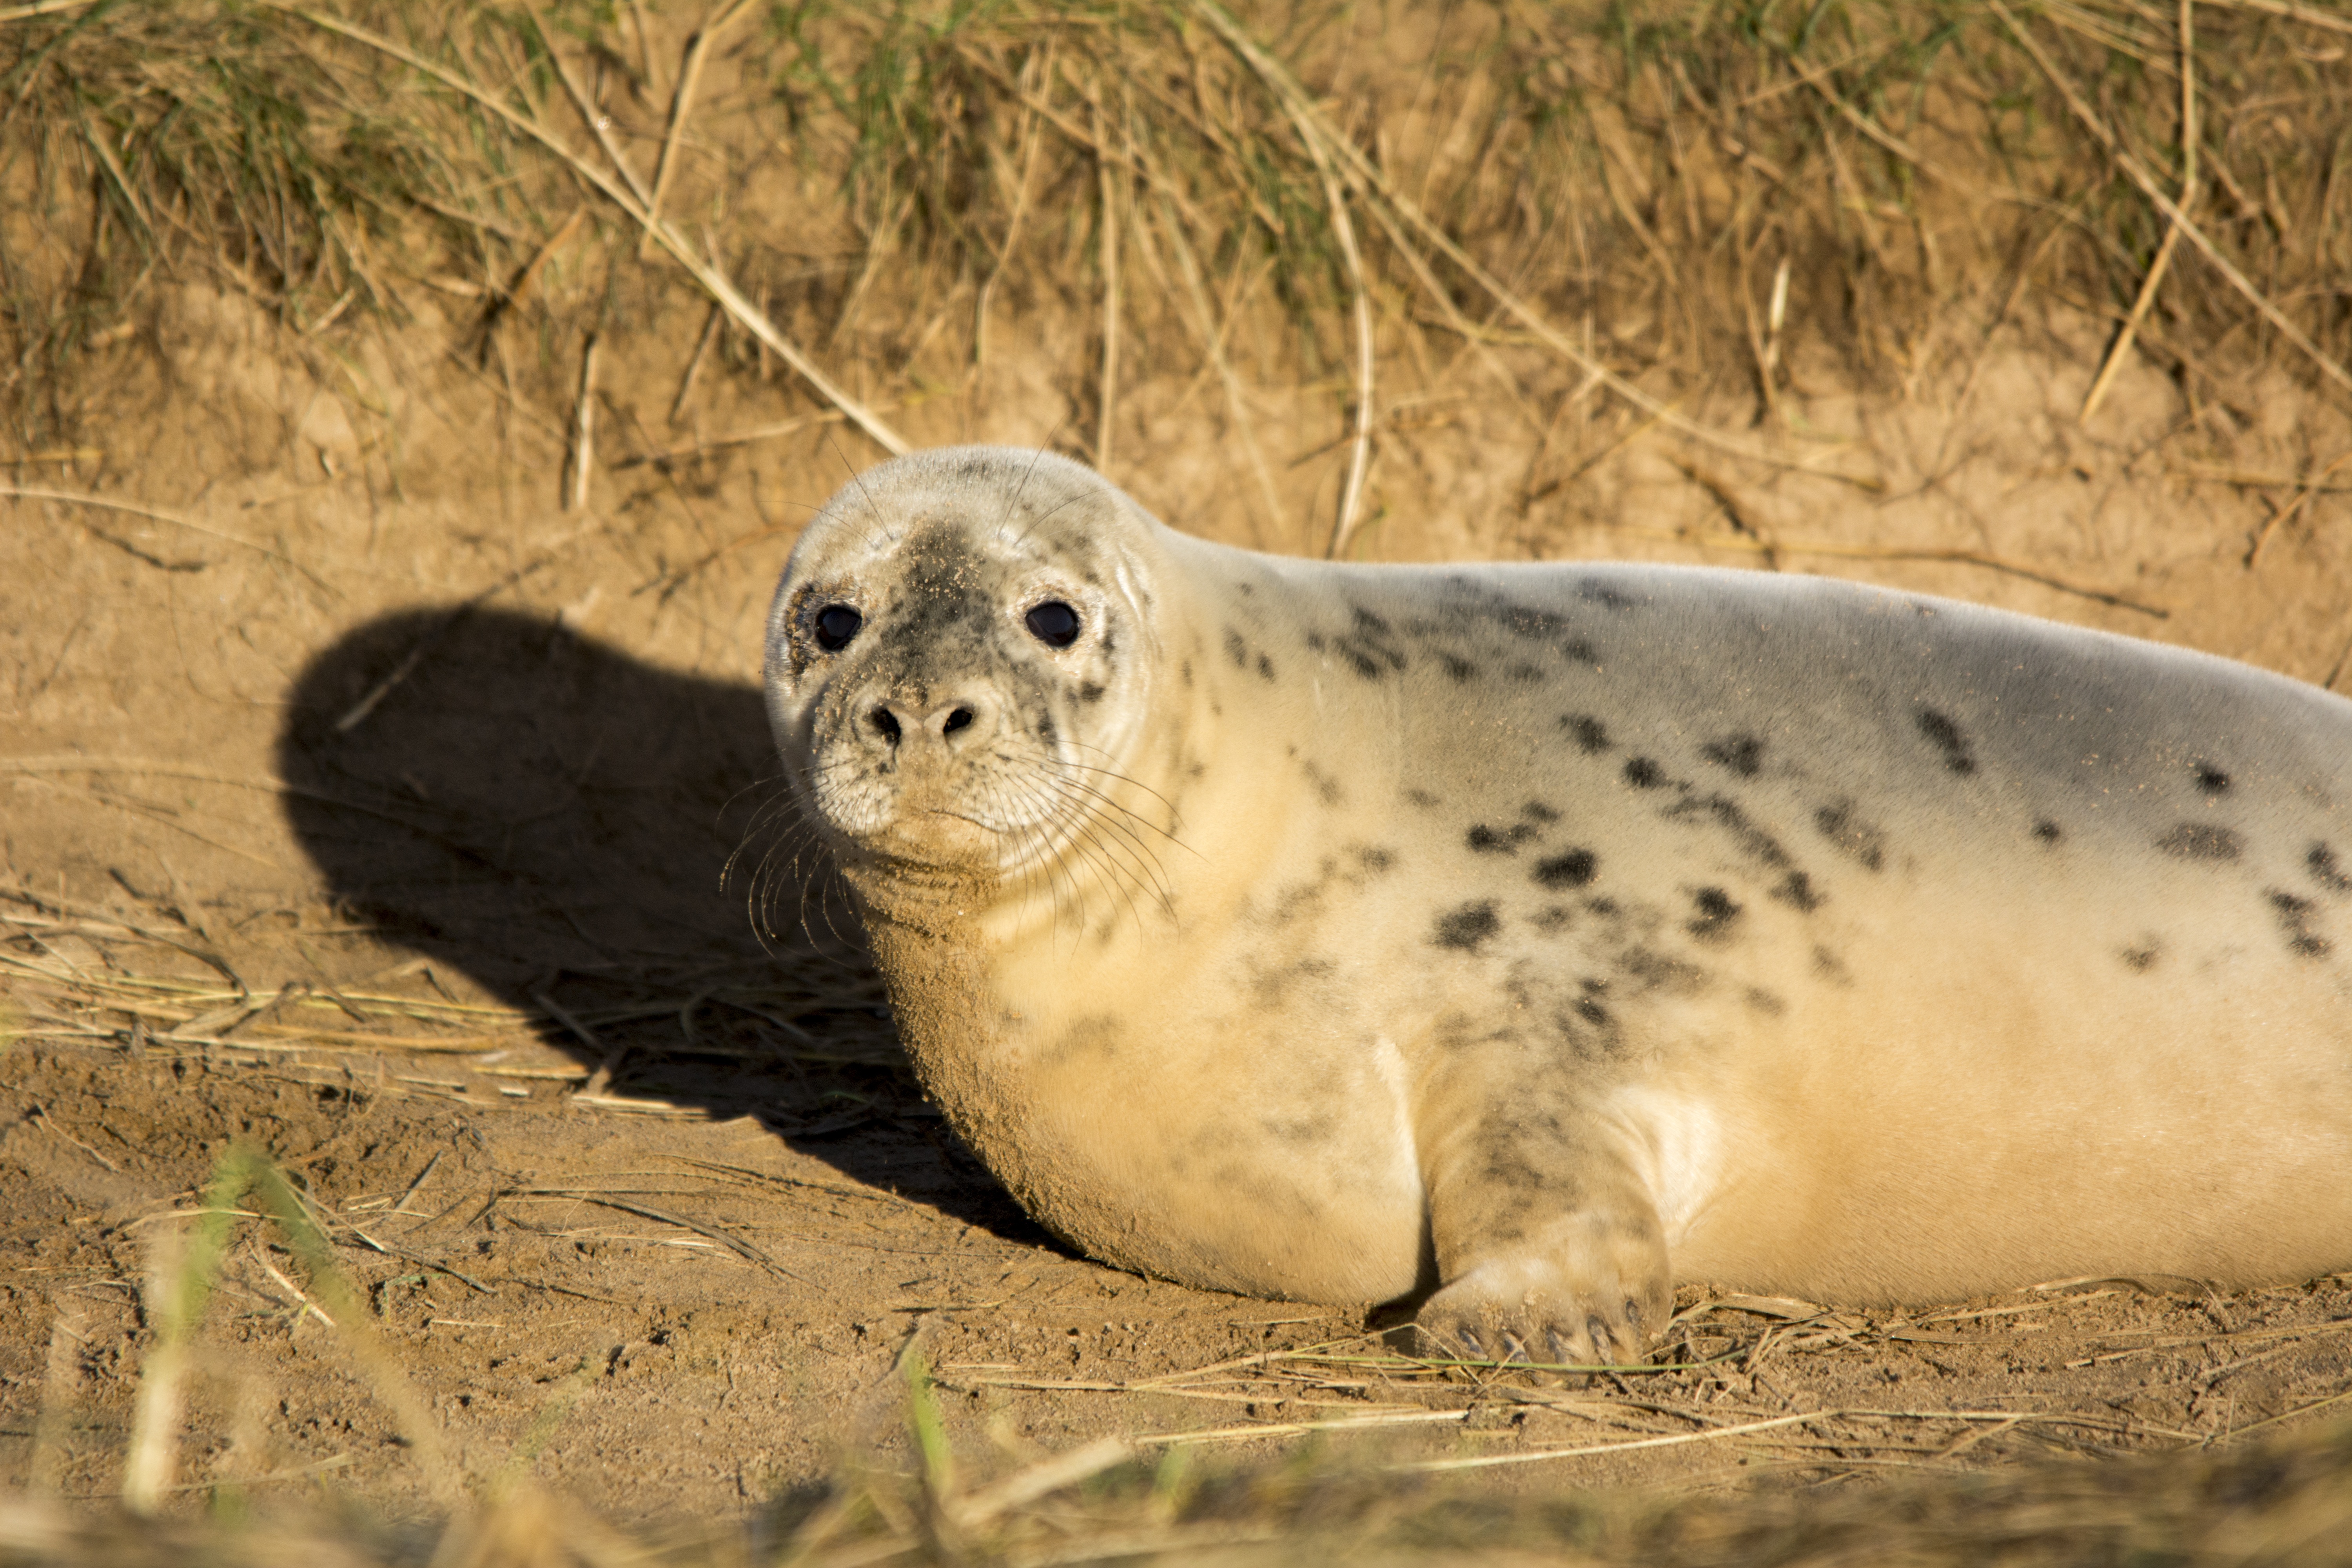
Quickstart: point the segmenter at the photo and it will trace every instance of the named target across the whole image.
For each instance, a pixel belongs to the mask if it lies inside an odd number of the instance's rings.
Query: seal
[[[960,447],[892,460],[843,489],[793,548],[766,631],[766,699],[790,786],[853,889],[919,1078],[962,1137],[1039,1221],[1100,1260],[1202,1288],[1345,1303],[1424,1296],[1415,1321],[1434,1348],[1570,1364],[1627,1360],[1662,1331],[1676,1279],[1851,1301],[1939,1300],[2069,1276],[2158,1272],[2229,1282],[2305,1278],[2352,1264],[2352,702],[2207,655],[1922,595],[1808,576],[1643,564],[1355,565],[1274,558],[1185,537],[1084,467],[1044,453]]]

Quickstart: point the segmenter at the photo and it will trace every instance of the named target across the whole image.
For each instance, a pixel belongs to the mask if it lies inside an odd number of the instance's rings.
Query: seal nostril
[[[942,734],[949,734],[970,726],[975,720],[971,708],[959,706],[948,715],[942,726]]]
[[[895,747],[901,739],[901,727],[898,719],[887,708],[877,707],[871,715],[871,722],[887,743]]]

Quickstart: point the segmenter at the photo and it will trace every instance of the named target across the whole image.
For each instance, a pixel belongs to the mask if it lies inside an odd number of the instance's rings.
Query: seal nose
[[[888,698],[876,702],[866,715],[867,731],[886,748],[897,752],[906,746],[911,734],[919,744],[935,744],[951,752],[989,732],[995,708],[986,698],[975,693],[956,696],[927,707]]]

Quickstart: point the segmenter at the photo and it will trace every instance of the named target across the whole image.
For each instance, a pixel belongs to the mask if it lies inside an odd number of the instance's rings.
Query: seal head
[[[1118,493],[1076,465],[1050,455],[981,448],[930,453],[877,470],[843,490],[803,535],[770,616],[765,671],[770,716],[792,781],[864,898],[897,905],[972,906],[972,895],[1008,879],[1048,876],[1086,833],[1104,758],[1124,755],[1152,701],[1153,600],[1144,589],[1150,542]]]

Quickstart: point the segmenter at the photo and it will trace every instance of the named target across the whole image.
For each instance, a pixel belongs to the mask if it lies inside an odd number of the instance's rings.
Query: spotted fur
[[[2352,1264],[2352,879],[2344,863],[2352,704],[2242,665],[1990,610],[1802,576],[1634,565],[1362,567],[1260,557],[1173,533],[1084,468],[1045,455],[968,447],[898,460],[845,488],[795,547],[769,625],[767,694],[787,776],[858,896],[917,1068],[961,1132],[1039,1218],[1104,1259],[1207,1287],[1339,1301],[1423,1293],[1423,1327],[1446,1348],[1555,1360],[1629,1355],[1661,1328],[1674,1278],[1848,1300],[1931,1297],[2095,1272],[2279,1279]],[[1066,648],[1045,646],[1024,617],[1047,600],[1071,605],[1082,628]],[[858,635],[827,649],[814,618],[834,605],[859,613]]]

